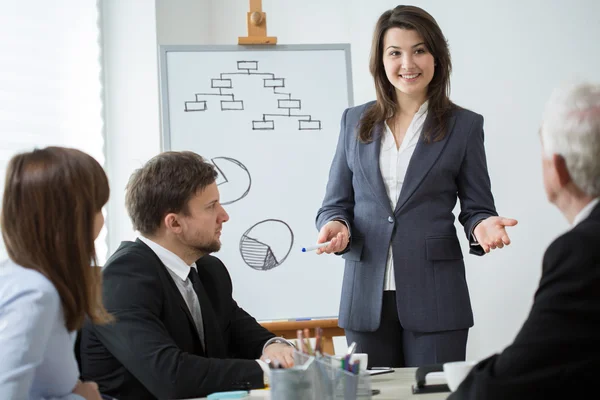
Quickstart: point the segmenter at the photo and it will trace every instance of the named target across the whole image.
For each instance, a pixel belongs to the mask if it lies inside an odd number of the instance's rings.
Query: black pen
[[[375,376],[385,374],[394,373],[395,371],[394,369],[390,368],[388,369],[375,369],[367,370],[367,374],[368,372],[370,376]]]

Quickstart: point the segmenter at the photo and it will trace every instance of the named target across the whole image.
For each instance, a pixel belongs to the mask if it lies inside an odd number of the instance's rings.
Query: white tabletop
[[[385,374],[372,377],[372,389],[379,389],[381,393],[372,397],[373,400],[406,400],[410,399],[419,400],[443,400],[448,397],[449,392],[414,395],[411,388],[415,380],[415,374],[416,368],[397,368],[394,373]],[[266,391],[253,391],[249,398],[252,399],[269,399],[268,390]],[[195,400],[202,400],[200,399],[192,399]]]
[[[381,375],[372,377],[372,388],[382,390],[379,395],[373,396],[372,400],[405,400],[409,399],[422,400],[440,400],[448,398],[449,392],[425,394],[420,394],[414,395],[411,388],[415,381],[415,374],[416,368],[397,368],[394,373]]]

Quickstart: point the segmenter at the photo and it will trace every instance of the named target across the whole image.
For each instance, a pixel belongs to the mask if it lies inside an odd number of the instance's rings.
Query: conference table
[[[381,393],[372,397],[373,400],[442,400],[448,398],[449,392],[440,393],[418,394],[412,394],[411,386],[414,382],[416,368],[398,368],[392,373],[378,375],[372,377],[372,389],[379,389]],[[268,390],[266,391],[253,391],[249,398],[252,399],[269,399]],[[200,400],[199,398],[192,400]]]
[[[410,399],[417,400],[440,400],[445,399],[449,396],[449,392],[421,394],[412,394],[411,388],[415,381],[415,376],[416,368],[397,368],[394,373],[381,375],[372,377],[372,389],[379,389],[381,393],[372,397],[373,400],[406,400]]]

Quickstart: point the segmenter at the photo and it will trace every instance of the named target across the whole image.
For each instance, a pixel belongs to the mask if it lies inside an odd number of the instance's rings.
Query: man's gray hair
[[[541,132],[545,156],[547,157],[557,154],[564,158],[569,172],[576,186],[589,196],[594,197],[600,197],[600,85],[586,84],[567,85],[556,89],[551,96],[546,106]]]

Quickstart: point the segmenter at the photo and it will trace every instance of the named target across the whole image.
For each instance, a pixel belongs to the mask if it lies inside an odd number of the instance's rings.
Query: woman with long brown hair
[[[78,381],[79,373],[73,349],[76,331],[80,329],[86,316],[96,323],[107,323],[111,318],[101,303],[101,268],[91,267],[97,263],[94,242],[104,223],[101,210],[109,198],[108,180],[100,164],[90,156],[78,150],[58,147],[50,147],[15,155],[8,164],[0,221],[3,238],[9,258],[0,264],[0,399],[101,399],[96,383]]]
[[[471,244],[470,253],[481,255],[511,243],[504,227],[515,225],[517,220],[497,217],[487,169],[483,135],[483,116],[456,106],[449,98],[451,59],[446,39],[434,18],[424,10],[413,6],[399,6],[381,15],[376,25],[371,50],[370,71],[374,79],[377,100],[348,109],[343,114],[339,142],[332,165],[323,204],[317,215],[318,243],[331,242],[317,253],[339,253],[346,259],[338,324],[345,329],[348,342],[358,342],[357,351],[368,353],[370,366],[414,366],[464,359],[468,330],[473,321],[462,253],[454,225],[453,211],[458,197],[461,204],[459,219]]]

